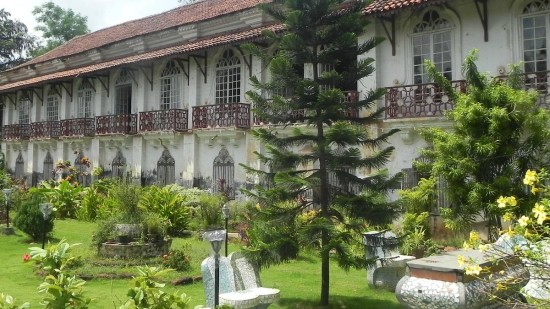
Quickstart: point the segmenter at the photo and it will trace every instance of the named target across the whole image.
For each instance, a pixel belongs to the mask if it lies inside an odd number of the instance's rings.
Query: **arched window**
[[[181,94],[181,83],[180,78],[181,74],[180,70],[175,61],[171,60],[166,65],[164,69],[161,73],[160,84],[160,109],[165,110],[177,108],[180,106]]]
[[[522,11],[521,24],[522,29],[523,55],[524,69],[526,73],[537,72],[542,72],[546,71],[548,67],[547,44],[550,33],[550,1],[546,0],[534,0],[525,5]]]
[[[168,150],[169,149],[164,149],[163,153],[157,163],[157,183],[162,186],[168,185],[169,184],[173,184],[175,181],[175,161]]]
[[[240,102],[241,86],[241,67],[240,60],[231,49],[227,49],[223,54],[222,58],[218,62],[216,66],[216,104],[231,103],[236,103]]]
[[[60,98],[59,94],[58,89],[54,88],[57,86],[51,86],[48,92],[46,99],[46,121],[58,121],[59,119],[59,104]]]
[[[131,113],[132,101],[132,78],[131,74],[129,70],[123,69],[120,73],[115,83],[115,115],[125,115]]]
[[[78,105],[77,106],[77,118],[88,118],[93,117],[93,103],[95,91],[94,91],[92,82],[88,79],[84,79],[80,85],[78,89],[77,98]]]
[[[18,111],[18,116],[19,124],[29,124],[30,122],[30,115],[31,103],[30,99],[26,98],[22,98],[19,102]]]
[[[415,84],[427,83],[430,81],[428,73],[424,70],[424,60],[428,59],[433,62],[437,70],[443,74],[447,79],[452,80],[452,24],[446,19],[441,17],[437,11],[429,10],[423,16],[422,21],[413,28],[412,44],[413,52],[413,80]]]
[[[24,179],[24,160],[21,152],[20,151],[16,159],[15,172],[15,178],[18,179]]]
[[[54,163],[51,155],[49,151],[48,151],[43,162],[43,180],[48,180],[53,178],[54,167]]]
[[[120,150],[119,150],[116,155],[112,162],[111,167],[112,165],[112,177],[116,178],[123,179],[125,178],[126,166],[126,160],[124,156]]]
[[[214,160],[213,165],[213,192],[225,194],[229,199],[234,199],[235,195],[235,191],[234,172],[234,161],[229,154],[226,148],[222,148],[217,156]]]

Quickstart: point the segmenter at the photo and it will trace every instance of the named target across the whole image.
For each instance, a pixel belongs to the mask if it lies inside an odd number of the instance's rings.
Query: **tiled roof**
[[[188,53],[207,49],[216,46],[254,40],[260,38],[264,30],[280,31],[284,29],[283,25],[277,24],[234,33],[217,36],[203,39],[167,48],[157,50],[113,60],[68,70],[61,71],[11,83],[0,85],[0,91],[10,91],[43,83],[71,78],[105,70],[113,67],[147,61],[178,54]]]
[[[65,44],[45,54],[35,58],[24,64],[25,65],[44,62],[53,59],[65,57],[124,40],[135,37],[165,30],[179,26],[207,20],[217,17],[249,9],[260,3],[267,2],[271,0],[204,0],[188,5],[182,6],[166,12],[127,22],[90,33],[82,36],[76,37]]]
[[[367,15],[372,15],[385,14],[397,10],[405,8],[410,7],[434,4],[442,3],[448,0],[373,0],[373,2],[364,9],[363,13]]]

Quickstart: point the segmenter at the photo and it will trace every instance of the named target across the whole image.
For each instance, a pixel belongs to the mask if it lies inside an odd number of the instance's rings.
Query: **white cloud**
[[[166,11],[174,8],[180,5],[177,0],[88,0],[53,0],[54,3],[64,9],[71,9],[76,13],[88,17],[88,26],[92,32],[94,31],[135,19],[141,18]],[[10,13],[12,19],[16,19],[24,23],[32,33],[40,37],[40,33],[34,30],[37,24],[32,13],[33,8],[47,2],[47,0],[26,0],[22,1],[4,0],[0,0],[1,5],[6,11]],[[22,6],[21,2],[25,3]]]

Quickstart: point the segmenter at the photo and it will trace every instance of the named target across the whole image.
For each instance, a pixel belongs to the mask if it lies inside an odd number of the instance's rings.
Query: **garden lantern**
[[[12,190],[11,188],[7,188],[2,190],[4,195],[5,200],[6,216],[6,226],[9,231],[9,215],[11,199]]]
[[[42,248],[43,250],[45,246],[46,232],[46,223],[50,216],[53,210],[53,207],[51,203],[40,203],[39,206],[40,211],[42,212],[43,218],[42,232],[43,232],[42,244]]]
[[[202,238],[208,240],[211,244],[212,248],[214,252],[215,270],[214,279],[214,308],[217,308],[219,303],[219,250],[220,252],[222,242],[225,240],[226,234],[226,230],[220,229],[205,231]]]
[[[225,223],[225,231],[226,229],[225,238],[225,255],[227,258],[228,254],[228,222],[230,215],[230,213],[229,208],[227,204],[224,204],[222,208],[222,212]]]

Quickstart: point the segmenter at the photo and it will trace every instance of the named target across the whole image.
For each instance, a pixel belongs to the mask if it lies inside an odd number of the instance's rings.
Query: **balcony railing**
[[[541,72],[526,73],[522,74],[524,85],[526,90],[534,90],[539,93],[539,97],[537,103],[540,107],[545,109],[550,110],[550,71],[539,71]]]
[[[182,132],[188,130],[188,109],[172,109],[168,110],[164,110],[145,112],[139,112],[139,131],[142,132],[171,131]]]
[[[30,124],[11,124],[13,125],[8,125],[4,126],[3,131],[3,139],[6,140],[24,140],[29,139],[31,131],[30,128]]]
[[[243,103],[228,103],[226,104],[222,104],[201,106],[193,107],[192,112],[192,124],[194,129],[207,128],[229,127],[246,128],[250,128],[250,105]]]
[[[75,118],[73,119],[69,119],[61,120],[60,123],[61,131],[60,135],[66,137],[92,136],[95,134],[95,118]]]
[[[386,112],[386,119],[443,116],[445,111],[453,109],[454,103],[451,99],[443,90],[443,89],[434,83],[399,86],[386,88],[385,102]],[[466,88],[466,82],[462,80],[451,82],[455,90],[461,92],[465,92]]]
[[[120,115],[114,115],[100,116],[96,117],[96,130],[97,134],[101,135],[120,134],[137,134],[137,114],[122,114]]]
[[[31,124],[31,138],[36,139],[43,139],[58,138],[60,135],[60,130],[61,130],[59,121],[46,121],[44,122],[37,122]]]

